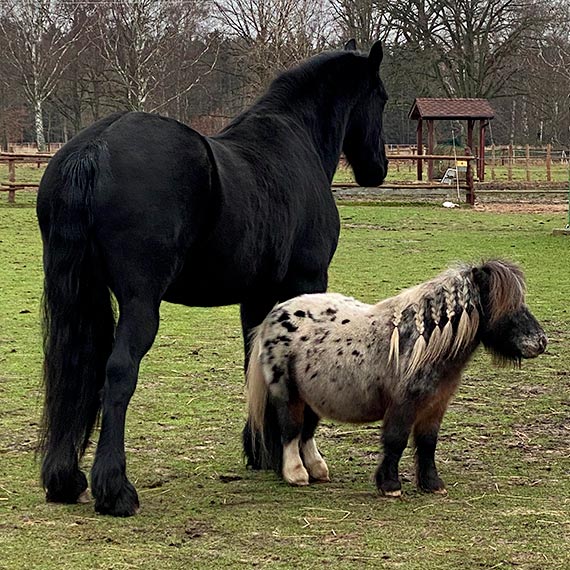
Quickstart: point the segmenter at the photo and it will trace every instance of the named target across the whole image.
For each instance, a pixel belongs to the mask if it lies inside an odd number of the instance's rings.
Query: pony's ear
[[[345,51],[355,51],[357,50],[357,46],[356,41],[354,38],[352,38],[345,43],[344,48]]]
[[[488,292],[490,280],[490,273],[488,268],[484,266],[477,266],[472,268],[472,272],[473,280],[480,292],[484,294]]]
[[[381,41],[376,41],[371,48],[368,57],[371,67],[375,73],[378,72],[381,63],[383,58],[383,47]]]

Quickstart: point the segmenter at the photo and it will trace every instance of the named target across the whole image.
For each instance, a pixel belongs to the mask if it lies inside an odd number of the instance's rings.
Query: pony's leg
[[[383,425],[383,458],[375,474],[377,488],[384,495],[390,497],[401,497],[401,484],[398,469],[400,460],[409,438],[414,420],[413,404],[408,402],[390,407],[386,413]]]
[[[283,447],[282,470],[282,474],[285,481],[292,485],[299,486],[304,486],[309,484],[309,474],[304,465],[300,453],[300,447],[302,438],[304,410],[304,403],[297,397],[293,394],[289,394],[289,401],[279,400],[276,402]]]
[[[447,404],[447,400],[429,408],[419,416],[413,428],[416,451],[415,455],[416,459],[416,475],[417,485],[422,491],[440,494],[447,494],[443,480],[439,477],[435,461],[435,454],[440,426]]]
[[[282,474],[285,481],[294,486],[305,486],[309,484],[309,474],[306,470],[300,455],[300,433],[299,435],[286,443],[284,443],[283,450],[283,467]]]
[[[330,480],[328,467],[317,448],[314,437],[314,433],[319,422],[319,418],[309,406],[305,406],[305,410],[301,441],[301,449],[303,462],[311,478],[317,481],[328,482]]]
[[[150,348],[157,333],[159,320],[158,305],[146,300],[131,300],[123,306],[120,303],[120,318],[117,328],[115,344],[107,365],[107,375],[102,397],[102,416],[101,431],[91,475],[92,489],[95,500],[95,508],[99,513],[117,516],[130,516],[137,512],[139,505],[138,497],[135,489],[126,477],[126,463],[124,443],[125,422],[127,407],[136,387],[140,362],[142,358]]]

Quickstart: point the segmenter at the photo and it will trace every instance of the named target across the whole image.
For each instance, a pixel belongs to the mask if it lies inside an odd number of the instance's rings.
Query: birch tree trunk
[[[36,99],[33,103],[34,122],[36,137],[36,143],[38,152],[45,152],[46,146],[43,119],[43,107],[41,99]]]

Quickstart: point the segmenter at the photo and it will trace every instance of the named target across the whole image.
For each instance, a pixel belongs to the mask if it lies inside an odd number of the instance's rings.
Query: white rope
[[[461,200],[460,194],[459,173],[458,168],[456,148],[455,139],[455,135],[452,121],[450,121],[451,125],[451,130],[453,146],[453,152],[455,164],[455,169],[456,177],[455,175],[456,183],[456,189],[458,202],[462,201]]]

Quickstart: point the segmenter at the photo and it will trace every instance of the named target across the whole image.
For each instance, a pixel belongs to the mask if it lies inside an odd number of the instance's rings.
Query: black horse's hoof
[[[53,473],[44,472],[42,476],[43,483],[45,490],[47,502],[71,504],[82,502],[80,499],[85,495],[88,486],[87,479],[84,473],[79,470],[75,470],[67,472],[51,472]]]
[[[95,489],[93,491],[95,499],[95,510],[100,514],[121,517],[127,517],[132,516],[138,513],[140,509],[139,499],[136,491],[134,487],[129,481],[125,479],[118,493],[111,494],[96,494]]]

